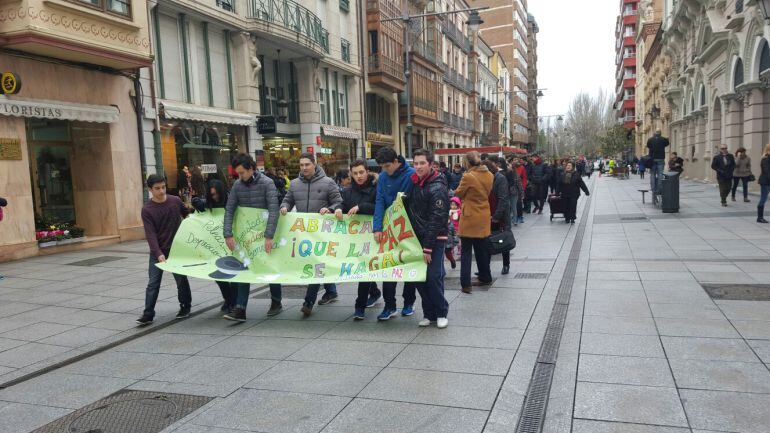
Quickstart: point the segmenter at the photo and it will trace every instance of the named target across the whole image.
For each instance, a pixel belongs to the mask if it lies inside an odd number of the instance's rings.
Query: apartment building
[[[636,126],[636,105],[635,96],[637,79],[637,40],[638,6],[639,0],[620,0],[620,13],[617,19],[616,28],[616,78],[614,107],[619,123],[629,130],[634,130]]]

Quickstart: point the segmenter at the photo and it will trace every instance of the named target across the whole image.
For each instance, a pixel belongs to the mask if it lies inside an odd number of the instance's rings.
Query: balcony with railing
[[[250,30],[263,34],[267,37],[286,39],[296,44],[297,43],[319,54],[329,54],[329,34],[319,17],[302,5],[292,0],[250,0],[247,4],[247,17],[252,23]]]
[[[392,0],[367,0],[366,4],[366,8],[367,14],[374,13],[382,16],[378,18],[394,18],[400,16],[401,14],[399,7],[399,3],[397,3]]]
[[[418,39],[411,42],[411,53],[416,54],[434,64],[437,64],[437,57],[435,48],[432,44],[428,44],[423,41]]]
[[[369,83],[373,85],[379,85],[392,92],[396,93],[401,92],[405,89],[404,68],[402,59],[395,59],[388,57],[382,53],[376,53],[370,55],[368,59],[368,71]]]
[[[77,2],[62,0],[28,0],[24,1],[0,1],[0,46],[6,49],[46,56],[64,60],[122,70],[150,66],[152,62],[149,24],[146,0],[134,0],[131,4],[116,0],[91,0],[87,2]]]
[[[455,70],[451,69],[447,69],[444,73],[444,81],[455,87],[460,90],[466,93],[471,93],[473,90],[473,84],[471,80],[463,76]]]
[[[471,46],[470,39],[459,30],[455,25],[450,22],[446,21],[442,21],[441,25],[441,29],[444,34],[455,44],[459,47],[466,53],[470,52]]]
[[[385,135],[392,135],[393,133],[392,121],[390,119],[382,118],[378,118],[371,115],[366,115],[366,132]]]

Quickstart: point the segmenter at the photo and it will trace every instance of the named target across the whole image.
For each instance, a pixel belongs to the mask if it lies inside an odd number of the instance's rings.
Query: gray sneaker
[[[270,308],[267,313],[267,316],[274,316],[282,312],[282,303],[273,301],[271,304]]]

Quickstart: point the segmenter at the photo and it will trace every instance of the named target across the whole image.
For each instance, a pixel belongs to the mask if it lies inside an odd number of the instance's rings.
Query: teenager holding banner
[[[281,205],[280,213],[285,216],[288,211],[296,206],[297,211],[306,213],[317,212],[322,215],[333,213],[339,218],[342,214],[342,199],[339,188],[331,178],[327,177],[323,169],[317,165],[314,155],[310,153],[302,153],[299,160],[300,168],[300,176],[292,180],[288,191]],[[309,284],[307,290],[305,300],[301,309],[302,313],[306,317],[310,315],[316,300],[320,284]],[[322,305],[336,301],[338,296],[336,292],[336,284],[324,284],[326,292],[318,305]]]
[[[420,293],[424,317],[418,324],[422,327],[426,327],[435,322],[438,328],[446,328],[448,324],[448,304],[444,295],[444,283],[445,271],[443,257],[445,245],[447,241],[447,225],[449,210],[448,184],[445,176],[431,168],[433,157],[429,150],[419,149],[413,153],[415,173],[411,177],[414,186],[412,191],[406,198],[406,208],[414,231],[423,249],[424,259],[428,266],[425,283],[412,283]]]
[[[149,270],[149,280],[146,289],[145,308],[141,317],[135,321],[141,326],[150,325],[154,321],[155,308],[159,293],[163,272],[156,264],[164,262],[169,255],[173,239],[183,220],[190,213],[181,200],[177,197],[166,193],[166,182],[165,178],[153,173],[147,179],[146,183],[152,197],[144,206],[141,213],[146,239],[150,247]],[[175,318],[179,319],[188,317],[191,309],[191,292],[189,282],[185,275],[173,274],[177,287],[180,309]]]
[[[351,163],[350,172],[353,181],[341,191],[343,200],[342,212],[350,216],[358,214],[365,215],[374,215],[376,195],[376,181],[374,176],[367,171],[367,162],[361,158]],[[381,295],[376,282],[358,282],[358,295],[355,302],[355,309],[354,320],[363,320],[365,317],[365,308],[373,307]],[[342,219],[343,215],[338,213],[338,219]]]
[[[226,203],[223,228],[224,236],[228,248],[233,252],[236,248],[236,243],[233,237],[233,225],[236,208],[241,207],[267,209],[269,214],[264,235],[265,239],[264,246],[266,254],[270,254],[273,246],[273,238],[278,222],[279,212],[278,193],[274,182],[265,175],[256,170],[256,163],[248,154],[240,154],[232,160],[231,165],[240,178],[233,185]],[[249,283],[232,283],[238,287],[235,308],[223,317],[226,319],[243,323],[246,319],[245,315],[250,291]],[[282,310],[282,295],[281,284],[270,284],[271,304],[267,314],[271,316],[279,314]]]
[[[405,160],[402,156],[398,155],[392,148],[384,147],[377,152],[376,161],[382,168],[382,172],[378,178],[376,196],[375,208],[373,220],[373,227],[375,239],[378,243],[382,242],[383,236],[383,217],[387,208],[393,203],[399,192],[410,193],[413,186],[411,178],[415,171]],[[385,302],[385,307],[378,317],[378,321],[385,321],[397,315],[396,296],[396,282],[383,282],[383,295]],[[403,292],[404,304],[401,315],[410,316],[414,313],[414,304],[416,300],[416,294],[414,285],[405,283]]]

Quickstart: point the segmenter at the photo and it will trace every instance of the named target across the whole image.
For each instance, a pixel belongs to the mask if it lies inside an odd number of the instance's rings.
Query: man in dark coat
[[[494,175],[493,187],[489,197],[490,209],[492,214],[491,219],[491,228],[492,232],[510,230],[509,224],[511,219],[510,194],[510,188],[505,173],[507,170],[507,166],[504,160],[495,155],[489,157],[485,163],[489,169]],[[502,253],[503,264],[502,273],[504,275],[509,273],[510,263],[510,252],[506,251]]]
[[[652,162],[648,168],[650,169],[650,178],[651,190],[655,195],[658,191],[658,183],[665,166],[666,156],[666,147],[670,146],[669,140],[661,135],[661,131],[656,131],[653,137],[647,140],[648,155]]]
[[[366,160],[358,159],[353,162],[350,168],[350,174],[353,180],[350,185],[343,189],[342,194],[343,203],[342,208],[342,212],[350,216],[358,214],[365,215],[373,215],[375,210],[376,190],[376,183],[374,175],[368,173]],[[382,295],[375,282],[358,282],[358,295],[355,302],[355,309],[354,320],[363,320],[365,317],[365,308],[373,307]],[[338,219],[342,219],[343,215],[338,213]]]
[[[562,200],[565,200],[565,206],[564,211],[565,219],[565,223],[569,223],[574,224],[576,219],[576,211],[581,189],[588,196],[590,193],[581,176],[575,171],[572,162],[567,162],[564,173],[561,173],[559,181],[557,183],[557,192],[560,193]]]
[[[732,185],[733,174],[736,164],[734,157],[728,150],[727,144],[721,144],[719,148],[720,153],[712,159],[711,168],[716,171],[717,179],[719,186],[721,205],[725,208],[727,205],[726,198],[730,192]]]
[[[551,175],[551,171],[549,166],[543,162],[539,156],[536,156],[533,161],[531,172],[531,174],[528,174],[530,184],[533,186],[533,193],[532,198],[535,205],[533,212],[534,213],[542,214],[543,209],[548,193],[548,187]]]
[[[415,285],[421,297],[424,317],[418,324],[422,327],[426,327],[435,322],[438,328],[447,328],[448,303],[444,295],[444,282],[445,272],[443,256],[448,233],[449,201],[447,179],[430,167],[433,157],[429,151],[419,148],[414,154],[413,162],[415,171],[411,178],[414,185],[406,200],[406,208],[415,233],[423,249],[423,256],[427,265],[426,281],[422,283],[406,283]]]

